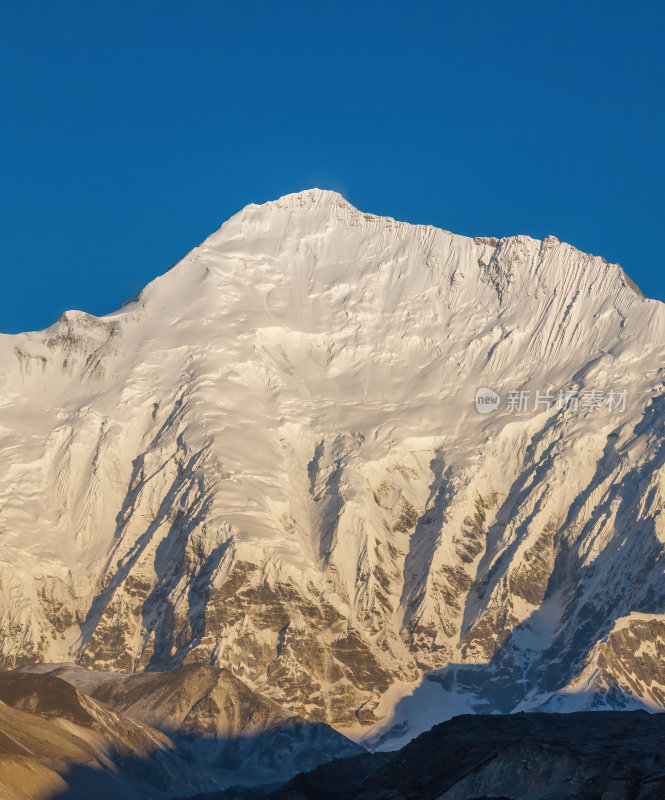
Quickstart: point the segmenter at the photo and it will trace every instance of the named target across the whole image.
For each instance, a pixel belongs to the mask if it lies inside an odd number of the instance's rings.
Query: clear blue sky
[[[360,209],[471,235],[550,234],[621,264],[648,295],[665,300],[665,271],[663,267],[665,156],[665,6],[659,2],[539,2],[372,2],[223,2],[219,0],[140,2],[5,2],[0,15],[0,208],[1,256],[0,332],[44,328],[70,307],[98,314],[111,312],[248,202],[261,202],[311,186],[337,189]]]

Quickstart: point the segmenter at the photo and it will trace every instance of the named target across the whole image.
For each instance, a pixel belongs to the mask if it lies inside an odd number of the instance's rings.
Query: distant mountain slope
[[[644,298],[620,268],[549,238],[474,239],[359,212],[335,193],[312,190],[243,210],[120,311],[100,319],[72,310],[46,331],[0,337],[0,657],[5,668],[41,661],[71,661],[100,670],[142,672],[198,663],[226,668],[250,688],[310,721],[322,721],[383,747],[395,747],[438,720],[463,711],[577,707],[663,707],[662,630],[665,618],[663,464],[665,305]],[[479,414],[474,400],[481,387],[500,394],[499,408]]]
[[[60,797],[71,799],[95,797],[101,800],[122,798],[168,797],[184,785],[206,787],[205,776],[190,774],[191,765],[166,736],[146,725],[133,721],[86,697],[65,681],[52,676],[0,673],[0,796],[5,800],[32,800]]]
[[[147,724],[167,735],[183,751],[191,755],[194,770],[202,769],[224,785],[244,784],[277,784],[299,772],[309,770],[326,760],[362,753],[363,749],[323,723],[309,723],[285,711],[277,703],[254,692],[228,671],[205,665],[191,664],[170,671],[135,674],[99,673],[71,665],[39,665],[23,667],[20,671],[56,676],[126,717]]]

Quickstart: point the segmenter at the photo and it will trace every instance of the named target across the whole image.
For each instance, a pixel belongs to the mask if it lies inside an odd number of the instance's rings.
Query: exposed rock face
[[[547,710],[573,710],[584,707],[597,708],[613,708],[634,707],[640,703],[665,708],[665,620],[660,616],[635,613],[617,620],[609,634],[599,641],[586,659],[584,669],[565,689],[554,694],[542,707]]]
[[[663,496],[665,306],[642,297],[620,268],[549,238],[472,239],[361,213],[334,193],[313,190],[243,210],[174,268],[148,286],[134,302],[103,319],[72,311],[45,332],[0,337],[0,659],[5,668],[40,661],[76,661],[82,666],[133,673],[197,663],[222,667],[290,712],[360,734],[371,725],[387,725],[399,688],[434,669],[438,719],[448,716],[461,696],[467,710],[535,708],[572,686],[603,649],[603,675],[616,675],[616,701],[663,707],[657,655],[665,611]],[[536,404],[536,392],[628,392],[624,411]],[[504,400],[493,414],[478,414],[473,400],[479,387],[493,388]],[[616,620],[643,613],[654,623],[633,627],[626,641],[612,633]],[[510,412],[505,404],[511,390],[530,392],[528,410]],[[641,677],[618,679],[633,662]]]

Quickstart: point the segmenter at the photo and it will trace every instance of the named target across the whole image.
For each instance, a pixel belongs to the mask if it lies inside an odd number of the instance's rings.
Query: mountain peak
[[[325,189],[320,189],[315,187],[309,189],[287,194],[273,201],[269,201],[263,205],[270,206],[274,206],[280,208],[308,208],[320,206],[336,206],[352,210],[356,210],[339,192]],[[256,204],[252,204],[248,207],[257,207]]]

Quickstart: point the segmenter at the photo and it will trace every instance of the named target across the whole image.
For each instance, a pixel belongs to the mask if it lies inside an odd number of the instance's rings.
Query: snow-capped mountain
[[[665,705],[665,516],[663,356],[665,349],[665,305],[644,298],[622,269],[551,238],[470,238],[359,212],[335,192],[313,190],[245,208],[122,309],[101,319],[73,310],[45,331],[0,337],[0,666],[69,661],[100,670],[145,671],[198,662],[224,668],[289,711],[375,742],[400,743],[431,724],[461,711]]]

